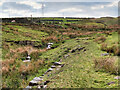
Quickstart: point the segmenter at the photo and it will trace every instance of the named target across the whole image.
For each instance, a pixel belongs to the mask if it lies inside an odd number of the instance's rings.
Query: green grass
[[[113,32],[112,35],[110,35],[108,36],[106,41],[104,42],[108,44],[108,46],[110,46],[114,44],[118,44],[118,41],[120,43],[118,39],[118,32]]]
[[[64,44],[57,48],[53,50],[51,50],[47,52],[40,57],[42,57],[46,58],[47,57],[48,59],[47,61],[49,62],[60,55],[62,56],[60,59],[62,58],[64,63],[66,64],[62,69],[63,71],[61,72],[54,75],[53,73],[51,76],[52,77],[54,77],[56,75],[57,79],[55,79],[55,78],[50,81],[52,81],[49,85],[50,88],[58,88],[56,87],[63,88],[96,88],[113,88],[117,87],[117,82],[118,81],[114,79],[115,75],[110,74],[103,71],[97,71],[97,73],[94,67],[94,63],[93,60],[97,57],[101,57],[101,54],[105,52],[102,51],[98,49],[100,48],[94,46],[98,45],[90,40],[82,41],[81,41],[78,43],[74,38],[73,40],[69,40]],[[71,56],[67,58],[63,58],[63,55],[61,55],[64,52],[65,48],[75,49],[74,48],[78,47],[79,44],[81,47],[84,46],[86,47],[86,52],[80,51],[81,52],[70,53],[70,49],[67,53],[64,55],[69,54]],[[112,82],[110,81],[115,81],[116,83],[116,84],[107,85],[107,83]],[[90,44],[86,45],[84,44],[84,42],[88,42]],[[62,46],[62,50],[61,48]],[[46,57],[44,57],[45,55]]]
[[[39,32],[41,31],[34,30],[27,28],[25,28],[21,26],[14,26],[12,25],[10,26],[18,29],[18,34],[14,34],[12,30],[11,30],[6,26],[4,27],[6,31],[7,30],[12,31],[9,33],[4,32],[2,33],[3,35],[3,40],[11,40],[18,41],[21,40],[19,41],[26,40],[33,40],[31,41],[39,40],[37,41],[42,40],[40,39],[44,36],[48,36],[48,34],[44,32]]]

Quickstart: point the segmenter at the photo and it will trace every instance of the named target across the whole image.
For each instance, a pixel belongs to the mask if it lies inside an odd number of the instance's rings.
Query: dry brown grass
[[[12,59],[8,60],[2,61],[2,73],[3,75],[9,72],[10,70],[10,65],[12,65],[16,62],[15,61],[14,59]]]
[[[51,39],[52,40],[56,42],[60,41],[59,40],[59,38],[53,35],[49,36],[45,38],[42,38],[42,42],[44,43],[48,43]]]
[[[101,46],[101,50],[106,51],[107,49],[107,44],[106,43],[102,43]]]
[[[118,66],[116,65],[117,59],[117,58],[110,57],[108,58],[98,58],[94,60],[95,68],[98,70],[104,69],[105,71],[110,72],[116,74],[118,73]]]
[[[29,74],[29,73],[37,71],[38,69],[44,62],[43,60],[36,60],[38,61],[31,62],[26,65],[24,64],[19,67],[18,72],[21,73],[25,73]]]
[[[103,36],[99,36],[101,37],[96,38],[94,41],[98,43],[102,43],[107,39]]]
[[[38,49],[34,48],[31,46],[27,46],[23,47],[20,47],[16,49],[10,49],[10,52],[15,53],[19,53],[28,52],[29,56],[32,52],[38,52],[36,51],[40,52],[44,52],[48,49]]]
[[[109,53],[113,53],[115,55],[119,56],[120,54],[120,45],[119,47],[118,42],[117,42],[111,46],[107,47],[109,46],[105,43],[102,43],[101,46],[101,50],[105,51]]]

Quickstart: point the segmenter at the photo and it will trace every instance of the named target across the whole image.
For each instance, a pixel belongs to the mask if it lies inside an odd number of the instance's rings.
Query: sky
[[[17,17],[30,17],[32,14],[32,17],[63,17],[98,17],[104,17],[108,16],[113,17],[117,17],[119,13],[118,12],[118,0],[62,0],[58,2],[58,0],[26,0],[0,0],[0,18]]]

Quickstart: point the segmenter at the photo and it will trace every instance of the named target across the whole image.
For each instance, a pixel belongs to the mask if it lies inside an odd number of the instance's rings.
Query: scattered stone
[[[56,68],[56,66],[52,65],[51,68]]]
[[[38,81],[42,81],[43,79],[39,77],[36,77],[32,80]]]
[[[40,75],[43,76],[44,76],[44,74]]]
[[[70,55],[66,55],[64,57],[66,58]]]
[[[48,45],[47,49],[50,49],[51,47],[51,45]]]
[[[116,76],[116,77],[113,78],[115,79],[120,79],[120,76]]]
[[[62,67],[66,64],[62,64],[61,67]]]
[[[30,60],[31,56],[30,58],[29,54],[26,58],[26,60]]]
[[[85,52],[87,50],[85,49],[82,51]]]
[[[79,51],[85,48],[86,47],[82,47],[77,49],[79,50]]]
[[[58,66],[58,68],[61,68],[61,66]]]
[[[38,86],[38,88],[41,88],[41,86]]]
[[[27,86],[26,88],[33,88],[31,86]]]
[[[48,85],[44,85],[43,88],[46,88],[47,86]]]
[[[30,58],[31,58],[29,55],[25,58],[27,59],[22,62],[30,62]]]
[[[59,62],[54,62],[54,65],[61,65],[61,63]]]
[[[38,81],[35,81],[33,80],[29,82],[29,86],[33,86],[38,85]]]
[[[108,53],[105,53],[101,54],[101,56],[106,56],[110,54]]]
[[[43,78],[43,76],[38,77],[41,78]]]
[[[60,70],[60,68],[55,69],[58,70]]]
[[[47,49],[50,49],[51,47],[52,44],[53,46],[53,43],[48,43],[48,45]]]
[[[54,69],[50,68],[49,67],[48,71],[52,71]]]
[[[81,47],[81,49],[79,44],[78,48],[71,50],[71,53],[73,53],[77,51],[78,50],[79,51],[85,48],[86,47]]]
[[[114,82],[111,82],[107,83],[107,85],[114,84],[116,83]]]
[[[44,82],[44,86],[45,85],[51,81],[48,80]]]
[[[59,62],[62,62],[62,60],[61,58]]]
[[[43,85],[38,86],[41,88],[43,88]]]
[[[77,50],[72,50],[71,53],[73,53]]]
[[[53,43],[48,43],[48,45],[53,45]]]
[[[30,60],[25,60],[22,62],[30,62]]]
[[[50,68],[44,73],[46,74],[48,72],[52,71],[54,69]]]

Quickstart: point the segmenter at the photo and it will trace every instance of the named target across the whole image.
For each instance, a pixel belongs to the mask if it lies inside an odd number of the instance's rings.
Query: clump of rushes
[[[97,71],[100,70],[106,70],[104,71],[108,72],[115,74],[118,74],[118,67],[117,62],[117,58],[113,57],[115,58],[111,57],[106,57],[108,58],[97,58],[94,60],[95,68]]]
[[[120,46],[117,45],[119,44],[114,44],[114,45],[107,47],[109,46],[105,43],[102,43],[101,46],[101,50],[104,51],[108,52],[109,53],[113,53],[115,55],[120,56]]]
[[[101,49],[102,51],[106,51],[107,49],[107,43],[102,43],[101,45]]]
[[[120,47],[116,44],[115,44],[112,46],[107,48],[107,52],[111,53],[115,53],[113,54],[119,56],[120,54]]]

